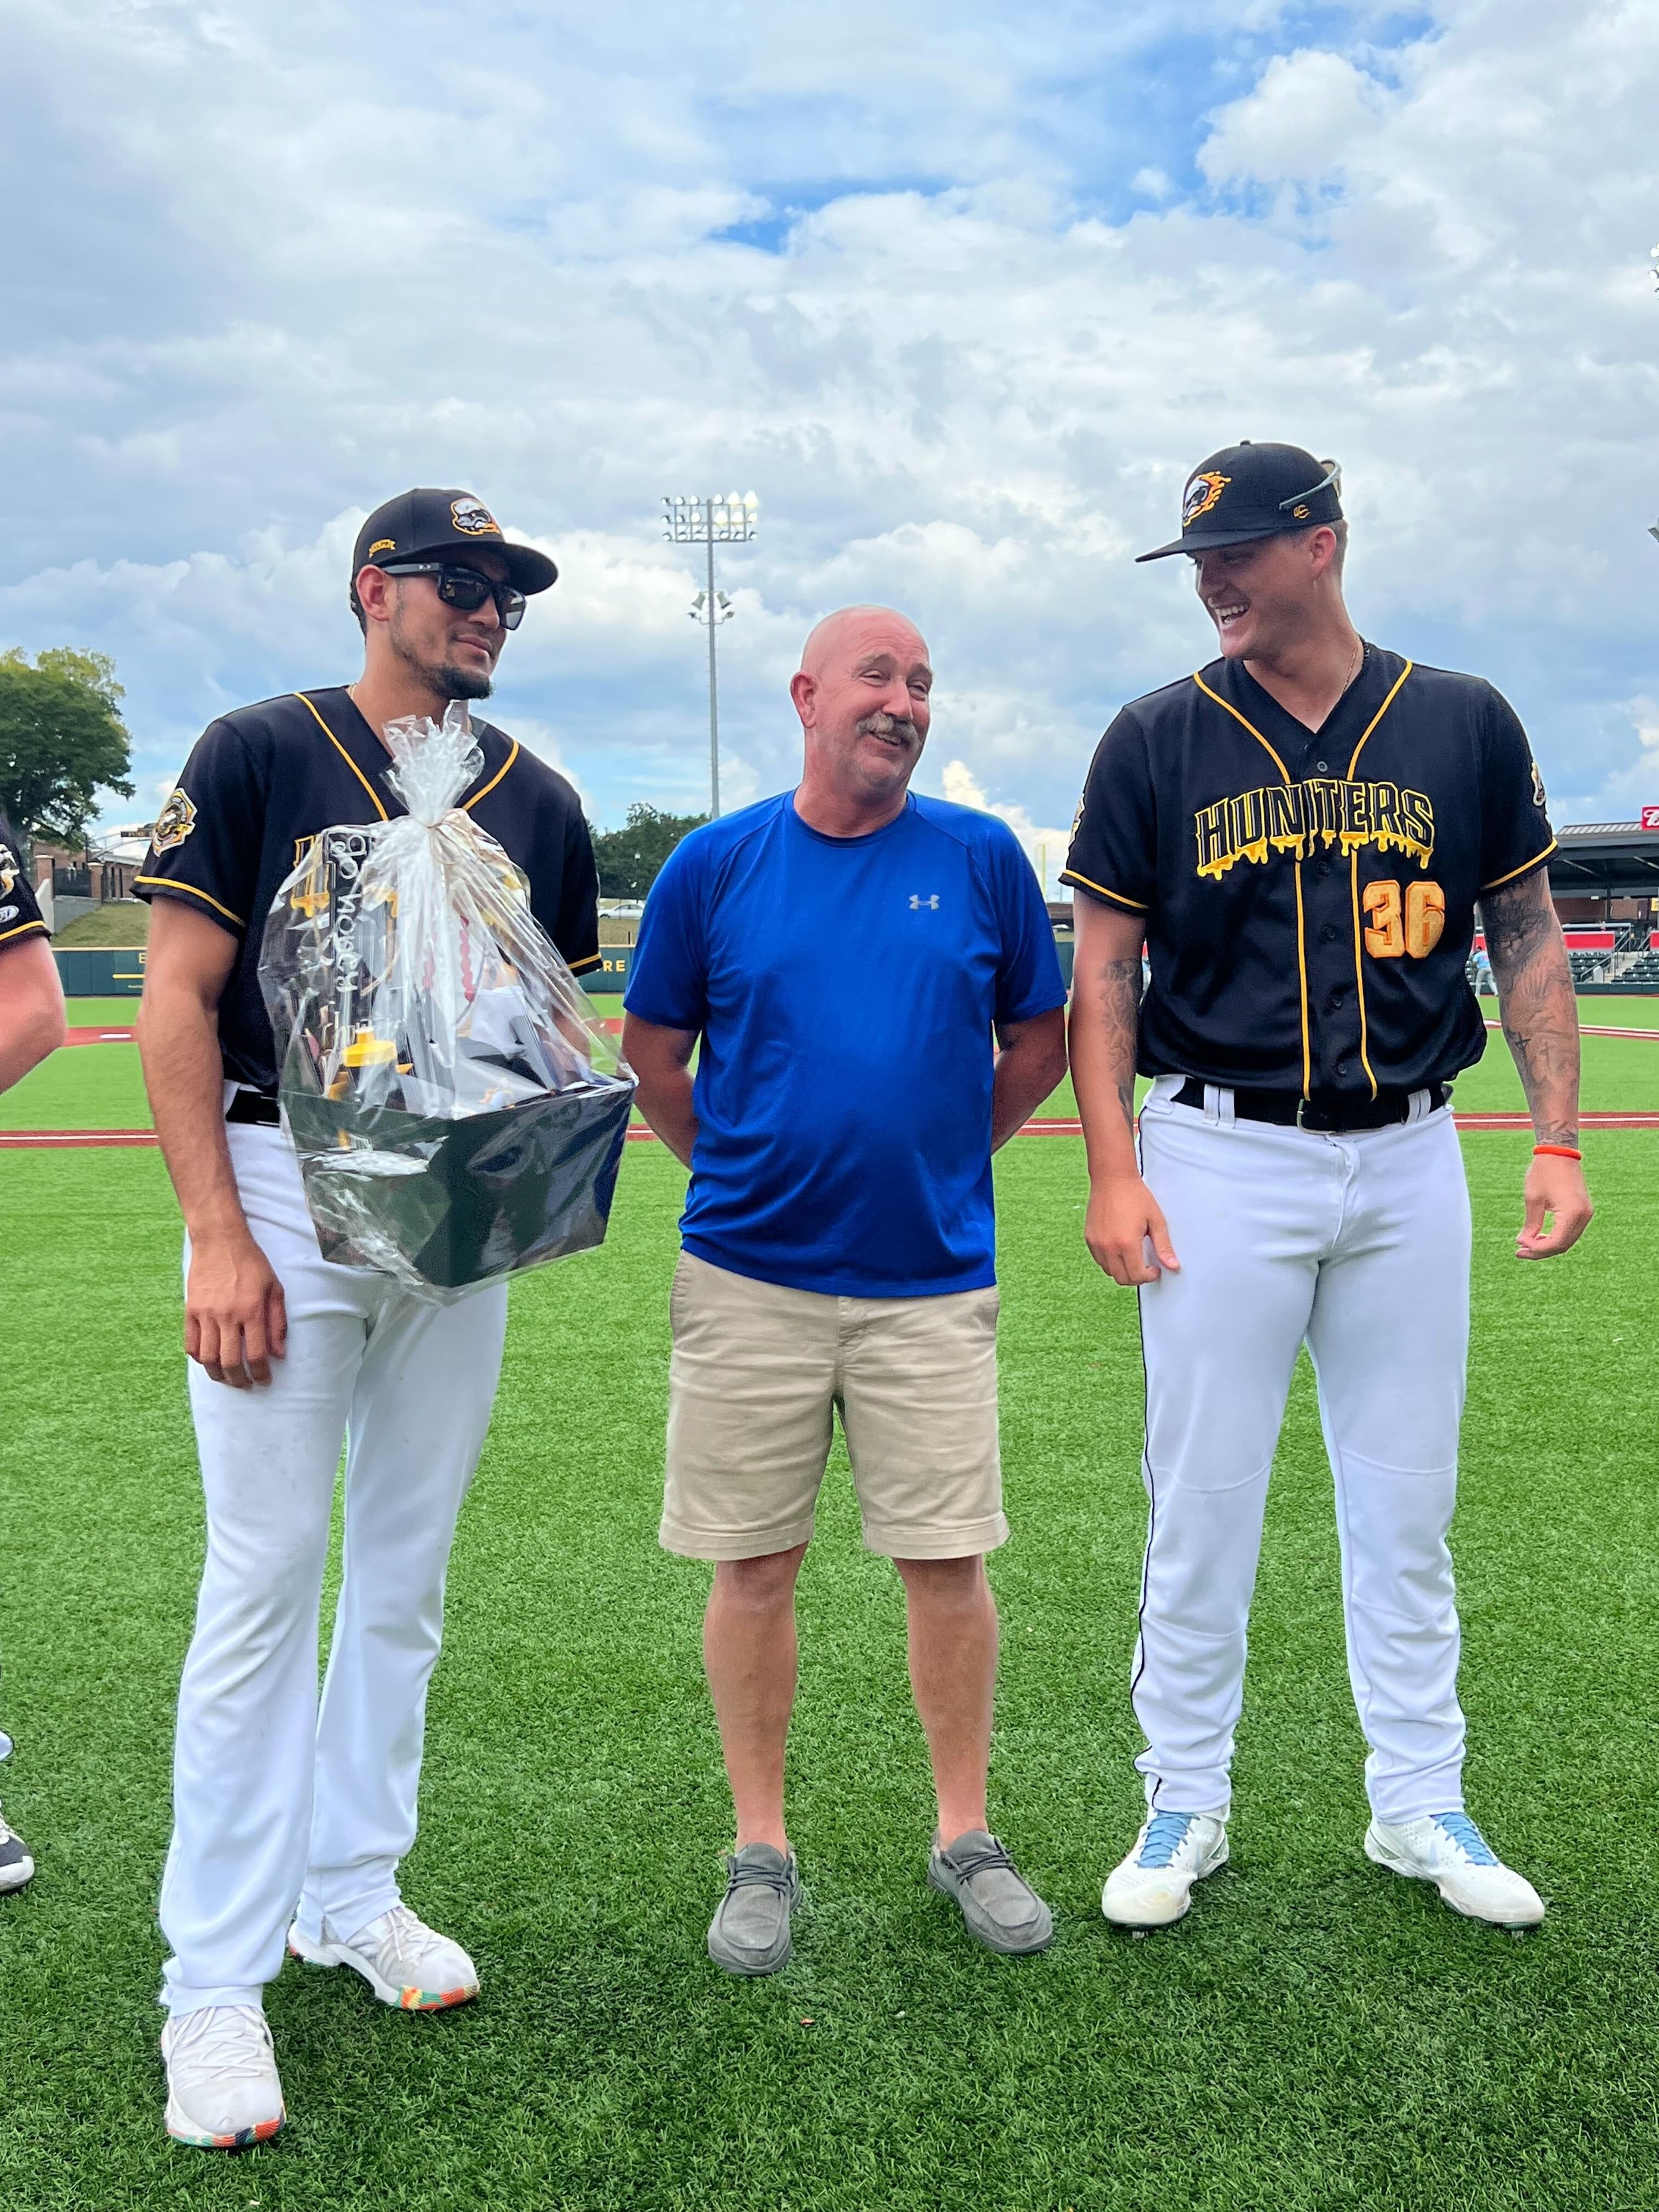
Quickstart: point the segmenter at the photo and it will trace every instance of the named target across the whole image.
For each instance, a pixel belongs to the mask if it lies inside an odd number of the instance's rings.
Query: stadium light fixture
[[[758,501],[755,494],[733,492],[724,495],[663,496],[665,536],[671,543],[703,545],[707,550],[707,584],[690,611],[690,617],[706,626],[708,635],[708,677],[711,814],[717,818],[720,812],[719,769],[718,708],[715,632],[721,623],[731,619],[736,610],[726,594],[715,589],[714,545],[748,543],[757,537]]]

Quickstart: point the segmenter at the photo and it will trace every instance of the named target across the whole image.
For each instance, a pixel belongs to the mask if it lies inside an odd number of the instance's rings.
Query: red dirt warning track
[[[153,1130],[33,1130],[0,1131],[0,1148],[155,1148],[158,1141]],[[1659,1112],[1588,1112],[1580,1116],[1580,1127],[1592,1130],[1659,1128]],[[1470,1113],[1455,1115],[1455,1126],[1461,1130],[1525,1131],[1532,1127],[1528,1116],[1521,1112]],[[1038,1119],[1027,1122],[1018,1133],[1023,1137],[1077,1137],[1083,1133],[1077,1119]],[[634,1125],[627,1132],[628,1142],[656,1142],[654,1132],[642,1125]]]
[[[65,1048],[91,1045],[109,1042],[135,1042],[135,1031],[130,1027],[73,1026],[65,1030],[64,1044]],[[620,1035],[623,1024],[618,1018],[604,1017],[596,1025],[606,1034]]]
[[[81,1026],[67,1029],[64,1042],[66,1047],[91,1045],[108,1042],[134,1042],[134,1031],[130,1028],[105,1028]],[[1642,1028],[1581,1024],[1581,1035],[1595,1036],[1659,1042],[1659,1027]],[[600,1030],[609,1035],[620,1035],[623,1024],[617,1018],[602,1018],[596,1024]],[[1489,1020],[1484,1024],[1487,1030],[1496,1031],[1502,1028],[1499,1023]]]

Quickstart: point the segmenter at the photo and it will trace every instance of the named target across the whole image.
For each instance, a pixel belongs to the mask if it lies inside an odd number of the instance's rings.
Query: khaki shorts
[[[662,1546],[678,1555],[708,1560],[750,1559],[787,1550],[808,1541],[839,1407],[869,1549],[896,1559],[944,1559],[981,1555],[1007,1540],[1001,1504],[995,1340],[999,1300],[994,1288],[916,1298],[860,1298],[815,1293],[752,1280],[681,1252],[672,1291],[672,1351]]]

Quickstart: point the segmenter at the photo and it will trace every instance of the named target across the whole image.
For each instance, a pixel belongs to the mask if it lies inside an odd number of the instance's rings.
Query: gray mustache
[[[895,718],[882,711],[863,718],[855,726],[856,733],[885,738],[899,735],[908,741],[918,741],[915,722],[907,718]]]

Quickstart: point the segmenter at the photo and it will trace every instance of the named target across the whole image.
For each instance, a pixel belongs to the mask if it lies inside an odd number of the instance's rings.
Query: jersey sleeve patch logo
[[[177,787],[168,796],[155,823],[152,837],[152,849],[158,855],[181,846],[197,826],[197,807],[182,787]]]
[[[455,527],[465,533],[474,536],[485,534],[501,535],[500,526],[487,509],[477,499],[463,498],[452,501],[452,518]]]
[[[1215,507],[1231,478],[1219,472],[1212,471],[1200,473],[1189,480],[1183,498],[1182,525],[1183,530]]]
[[[1531,781],[1533,802],[1540,812],[1547,810],[1547,794],[1540,769],[1534,758],[1531,763]]]
[[[16,855],[5,844],[0,844],[0,898],[9,894],[16,880],[20,865]]]
[[[1404,853],[1426,869],[1434,852],[1433,807],[1428,795],[1388,783],[1324,777],[1291,784],[1263,787],[1195,811],[1194,820],[1198,876],[1217,881],[1240,860],[1264,866],[1274,854],[1288,854],[1297,862],[1312,857],[1317,848],[1340,846],[1345,858],[1364,848]]]
[[[0,924],[5,924],[15,920],[21,910],[19,907],[14,904],[7,904],[0,907]]]

